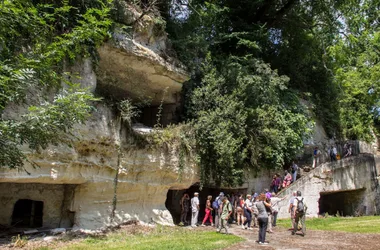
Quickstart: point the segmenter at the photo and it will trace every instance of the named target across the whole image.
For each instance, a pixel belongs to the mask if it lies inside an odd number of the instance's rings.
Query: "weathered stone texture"
[[[4,183],[0,183],[0,205],[1,209],[0,218],[0,224],[5,225],[11,225],[12,215],[15,203],[20,199],[26,199],[44,202],[43,217],[43,226],[47,226],[58,227],[61,219],[61,209],[62,203],[64,196],[64,185],[34,184],[5,183]]]
[[[380,208],[375,201],[379,198],[380,192],[378,180],[375,177],[378,170],[376,166],[374,156],[370,154],[364,154],[357,156],[348,158],[335,162],[323,164],[305,175],[302,179],[293,184],[279,195],[282,197],[286,197],[286,199],[280,203],[279,219],[289,217],[288,211],[289,200],[293,191],[301,191],[306,203],[308,207],[307,212],[307,216],[313,217],[317,217],[320,212],[319,209],[319,204],[320,194],[332,193],[341,191],[364,190],[363,195],[363,199],[357,207],[366,207],[365,211],[361,211],[366,215],[377,214]]]

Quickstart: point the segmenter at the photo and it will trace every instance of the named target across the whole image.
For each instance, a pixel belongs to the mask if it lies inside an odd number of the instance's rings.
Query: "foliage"
[[[140,115],[141,111],[142,110],[139,110],[137,106],[134,106],[131,100],[127,99],[122,101],[119,104],[119,108],[121,115],[122,119],[127,122],[127,123],[130,127],[132,124],[132,120]]]
[[[50,144],[56,144],[63,141],[68,138],[67,132],[77,123],[83,123],[89,117],[91,109],[89,101],[97,100],[91,94],[87,93],[84,90],[74,89],[68,91],[64,90],[54,98],[53,102],[44,102],[39,106],[30,106],[27,112],[16,120],[10,119],[2,119],[0,122],[0,149],[2,153],[0,157],[0,166],[15,168],[23,166],[23,162],[26,158],[19,148],[19,145],[28,144],[30,149],[37,150],[44,149]]]
[[[325,218],[315,218],[307,219],[306,223],[308,230],[318,230],[337,231],[357,233],[379,233],[380,229],[380,220],[379,216],[374,216],[352,217],[331,217],[333,216]],[[276,222],[279,226],[287,228],[291,224],[290,219],[281,219]]]
[[[3,153],[0,158],[0,167],[22,167],[25,156],[20,150],[20,145],[27,143],[31,149],[36,150],[46,148],[49,143],[58,143],[66,138],[65,134],[78,122],[84,122],[91,110],[90,101],[98,100],[91,95],[69,82],[70,77],[68,73],[64,71],[68,63],[75,59],[92,56],[96,57],[96,48],[106,39],[111,23],[109,15],[111,1],[75,1],[55,1],[49,4],[44,1],[32,1],[18,0],[16,1],[3,1],[0,5],[0,112],[1,116],[0,125],[0,146]],[[32,105],[25,114],[20,113],[19,117],[13,118],[6,111],[6,107],[11,103],[23,106]],[[60,91],[51,102],[52,93],[66,85],[66,90]]]
[[[28,238],[25,236],[21,236],[18,234],[17,236],[13,236],[12,238],[12,242],[14,246],[14,247],[21,248],[22,248],[27,245],[28,242]]]
[[[205,74],[201,81],[200,85],[192,90],[190,102],[186,108],[188,117],[192,117],[196,134],[197,152],[200,158],[201,178],[203,183],[213,180],[218,185],[232,185],[241,184],[245,169],[276,168],[283,166],[286,162],[290,162],[303,145],[303,139],[309,131],[306,125],[308,121],[296,96],[288,91],[286,85],[288,81],[287,77],[280,76],[267,65],[261,61],[248,57],[243,59],[229,58],[220,71],[211,63],[211,59],[209,56],[203,70]]]
[[[79,243],[72,244],[62,249],[117,249],[117,248],[138,250],[139,249],[153,249],[157,250],[164,249],[177,249],[181,250],[200,249],[220,249],[241,241],[242,239],[233,235],[216,234],[215,232],[205,231],[193,231],[176,227],[177,228],[162,227],[158,226],[151,232],[141,232],[137,231],[134,235],[123,231],[112,233],[103,238],[88,238]]]
[[[342,97],[340,100],[340,114],[344,136],[348,138],[357,139],[364,139],[368,141],[372,139],[371,127],[374,121],[378,122],[379,111],[380,63],[379,65],[380,57],[379,51],[380,45],[380,24],[378,20],[380,13],[379,1],[371,0],[363,0],[359,1],[350,1],[340,6],[339,13],[345,21],[342,30],[342,34],[333,42],[327,47],[327,55],[334,61],[333,68],[336,77],[335,80],[342,90]],[[356,8],[349,4],[355,4]]]
[[[370,139],[371,135],[370,128],[378,116],[378,97],[377,88],[379,53],[379,21],[379,0],[321,1],[297,1],[293,0],[247,1],[243,0],[233,1],[214,1],[194,0],[184,7],[182,1],[175,1],[171,8],[172,13],[168,19],[168,32],[174,40],[173,44],[181,58],[195,74],[202,74],[199,66],[209,51],[217,61],[223,61],[231,55],[240,57],[250,54],[267,62],[282,75],[287,75],[290,79],[288,86],[301,96],[314,104],[314,112],[323,124],[329,136],[339,139]]]
[[[186,64],[193,75],[193,79],[186,89],[185,100],[189,100],[185,106],[187,110],[184,120],[192,120],[198,131],[197,138],[203,179],[214,178],[222,178],[216,181],[232,183],[239,179],[245,166],[258,167],[272,167],[280,166],[290,160],[301,146],[303,137],[307,136],[309,124],[304,115],[306,107],[300,106],[298,98],[302,98],[311,103],[314,113],[323,124],[329,137],[337,139],[371,139],[371,127],[378,114],[378,104],[379,96],[377,90],[379,45],[378,24],[379,9],[378,0],[320,1],[272,0],[268,1],[224,0],[208,1],[202,0],[186,1],[167,1],[169,8],[163,4],[161,8],[166,11],[167,30],[180,59]],[[276,69],[279,75],[285,75],[290,78],[287,82],[284,77],[271,77],[271,69]],[[256,58],[256,64],[248,65],[247,58]],[[201,67],[202,63],[210,64],[212,69]],[[207,62],[207,55],[213,59],[211,63]],[[232,179],[225,179],[217,175],[228,176]],[[246,86],[261,86],[256,88]]]

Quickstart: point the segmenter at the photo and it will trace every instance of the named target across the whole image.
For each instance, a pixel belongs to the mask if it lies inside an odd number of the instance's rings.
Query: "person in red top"
[[[212,196],[210,194],[207,198],[206,203],[205,213],[205,217],[204,218],[201,226],[205,226],[205,222],[207,221],[208,218],[210,221],[212,227],[213,225],[212,211],[213,209],[211,205]]]

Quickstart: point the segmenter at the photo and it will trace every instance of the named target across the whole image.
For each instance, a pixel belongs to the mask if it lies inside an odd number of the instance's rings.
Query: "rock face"
[[[184,170],[178,168],[178,154],[174,148],[162,149],[153,146],[145,145],[143,141],[138,144],[132,140],[132,130],[122,124],[112,108],[104,104],[98,104],[90,120],[86,124],[75,127],[74,134],[75,139],[70,146],[59,145],[51,147],[39,153],[24,151],[40,167],[34,168],[26,163],[24,171],[0,169],[0,202],[1,206],[0,225],[12,225],[58,227],[70,227],[92,229],[101,228],[125,222],[131,219],[173,225],[172,217],[164,205],[168,190],[187,188],[198,181],[197,168],[186,158]],[[150,100],[151,104],[171,105],[169,112],[161,111],[169,124],[179,99],[179,95],[182,85],[188,78],[184,70],[165,59],[157,52],[165,48],[166,36],[161,34],[159,38],[145,31],[152,27],[139,27],[130,37],[116,30],[111,41],[99,48],[100,60],[96,71],[89,59],[83,59],[72,65],[67,66],[66,70],[79,77],[73,80],[94,92],[111,96],[116,100],[127,98],[136,99],[143,97]],[[14,110],[21,110],[13,106],[4,112],[9,117],[16,117],[20,115]],[[134,10],[124,9],[125,13],[132,13],[132,20],[141,15]],[[148,14],[142,21],[150,25]],[[149,34],[149,42],[143,39]],[[156,116],[150,113],[146,116]]]
[[[120,128],[118,120],[106,106],[98,105],[97,111],[85,125],[76,127],[75,134],[79,140],[74,143],[72,147],[64,146],[51,147],[40,154],[30,154],[30,158],[38,164],[39,168],[33,168],[26,164],[26,171],[0,169],[0,176],[1,187],[0,198],[2,205],[2,212],[0,216],[0,224],[7,225],[11,224],[14,205],[17,200],[26,199],[37,201],[43,201],[43,226],[56,227],[69,226],[93,229],[118,224],[132,219],[136,219],[146,222],[155,222],[163,224],[172,224],[172,218],[165,206],[166,195],[169,189],[185,189],[197,181],[197,172],[194,165],[188,161],[180,176],[178,166],[178,160],[176,152],[145,148],[140,149],[133,146],[126,146],[121,150],[120,161],[118,166],[118,145],[129,145],[124,141],[128,136],[128,127]]]
[[[302,196],[307,204],[307,216],[314,217],[327,213],[331,215],[339,214],[345,216],[369,215],[378,214],[380,207],[380,195],[379,180],[376,178],[380,170],[380,167],[376,165],[376,160],[374,155],[370,154],[361,154],[361,155],[348,158],[335,162],[324,164],[311,171],[280,194],[280,197],[286,197],[280,204],[279,218],[289,218],[288,212],[289,200],[294,191],[301,191]]]

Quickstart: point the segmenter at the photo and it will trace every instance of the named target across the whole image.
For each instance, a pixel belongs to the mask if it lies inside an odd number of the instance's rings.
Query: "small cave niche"
[[[149,127],[154,127],[158,122],[164,127],[165,127],[171,124],[175,124],[178,122],[177,115],[177,104],[161,104],[163,105],[155,106],[149,106],[142,108],[140,116],[137,120],[137,122]]]
[[[246,194],[248,189],[226,189],[211,187],[203,187],[201,191],[199,183],[197,183],[186,189],[179,190],[175,189],[169,189],[167,193],[167,198],[165,204],[166,208],[168,209],[171,214],[173,218],[173,222],[176,224],[180,224],[181,214],[181,207],[180,203],[183,196],[186,192],[189,196],[190,200],[194,197],[194,193],[197,192],[199,193],[200,209],[198,217],[198,223],[201,223],[205,215],[206,202],[208,195],[212,195],[212,201],[214,201],[217,196],[222,192],[226,195],[231,196],[235,194]],[[189,211],[186,215],[186,220],[190,225],[191,219],[191,206]]]
[[[12,216],[12,226],[17,227],[29,227],[33,228],[42,227],[43,223],[43,210],[44,204],[42,201],[38,201],[27,199],[20,199],[15,203]]]
[[[354,190],[341,191],[327,192],[321,192],[319,202],[319,214],[324,216],[327,212],[329,215],[350,216],[356,216],[365,214],[366,208],[362,203],[364,197],[364,193],[365,189],[356,189]]]

